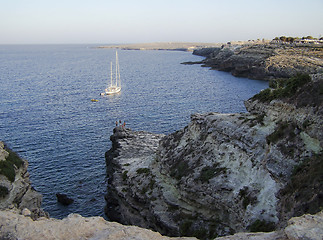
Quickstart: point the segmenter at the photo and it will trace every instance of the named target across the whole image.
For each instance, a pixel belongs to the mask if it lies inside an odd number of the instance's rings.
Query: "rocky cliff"
[[[85,218],[77,214],[70,214],[68,217],[61,220],[54,219],[40,218],[35,221],[27,216],[23,216],[13,211],[5,210],[7,211],[0,211],[0,239],[12,240],[23,239],[47,239],[49,240],[54,239],[67,240],[71,239],[115,240],[176,240],[198,240],[195,238],[172,238],[163,236],[153,231],[133,226],[125,226],[118,223],[105,221],[102,217],[91,217]],[[293,218],[288,222],[288,226],[283,230],[275,232],[265,233],[239,233],[232,236],[222,237],[216,239],[223,240],[279,240],[291,240],[302,239],[321,240],[323,233],[322,227],[323,221],[323,211],[315,215],[305,215],[301,217]]]
[[[234,45],[228,44],[218,48],[213,48],[199,49],[194,51],[193,54],[198,55],[205,56],[206,60],[199,62],[205,66],[218,70],[231,72],[234,76],[245,77],[253,79],[264,79],[266,80],[280,78],[287,78],[292,76],[299,72],[311,74],[319,73],[323,71],[323,44],[318,45],[312,44],[308,45],[304,44],[295,45],[287,44],[267,43],[269,44],[252,44]]]
[[[238,114],[223,114],[217,113],[193,114],[187,127],[167,136],[133,131],[129,129],[116,128],[111,138],[113,146],[106,155],[109,180],[106,213],[112,219],[125,223],[153,229],[171,236],[194,236],[205,239],[226,235],[241,231],[268,231],[286,226],[288,218],[310,212],[318,212],[323,205],[322,165],[323,131],[322,113],[323,85],[322,75],[316,75],[311,79],[296,78],[286,82],[275,89],[265,91],[246,102],[248,113]],[[307,183],[311,190],[306,188]]]
[[[29,178],[29,174],[27,171],[28,166],[28,162],[22,159],[14,152],[7,148],[3,142],[0,142],[0,210],[9,209],[18,209],[21,211],[28,209],[28,214],[34,219],[43,216],[48,216],[48,214],[41,209],[42,195],[35,191],[31,185]]]
[[[0,216],[0,239],[12,240],[23,239],[62,239],[60,240],[69,239],[122,240],[138,239],[139,240],[169,240],[176,238],[164,237],[159,233],[133,226],[125,226],[118,223],[105,221],[102,217],[83,217],[77,214],[70,214],[68,217],[61,220],[50,218],[44,213],[41,217],[42,210],[40,209],[41,199],[41,195],[31,188],[26,169],[27,167],[27,161],[23,160],[17,155],[9,149],[8,150],[1,141],[0,146],[0,165],[1,175],[8,179],[1,179],[1,197],[0,201],[1,205]],[[288,226],[282,231],[266,233],[241,233],[223,238],[220,240],[231,239],[252,239],[256,240],[271,239],[301,239],[305,237],[308,239],[321,239],[322,234],[323,212],[315,215],[305,215],[299,218],[294,218],[290,220]],[[139,134],[142,141],[143,152],[149,153],[149,145],[155,145],[156,141],[160,136],[156,135],[150,135],[149,139],[155,139],[147,143],[143,138],[143,133]],[[182,237],[176,239],[181,240],[197,239],[193,237],[188,238]],[[119,131],[119,137],[127,131]],[[131,136],[124,134],[123,136],[128,138]],[[9,191],[4,191],[5,187]]]

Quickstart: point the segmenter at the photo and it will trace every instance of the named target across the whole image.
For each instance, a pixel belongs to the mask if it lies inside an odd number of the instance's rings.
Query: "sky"
[[[323,37],[323,0],[220,0],[93,0],[0,0],[0,44],[68,44],[91,43],[98,44],[135,43],[158,42],[208,42],[212,43],[254,39],[272,39],[277,36],[304,36]]]

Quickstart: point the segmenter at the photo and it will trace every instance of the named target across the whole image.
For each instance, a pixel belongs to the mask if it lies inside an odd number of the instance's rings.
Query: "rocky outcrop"
[[[30,215],[35,219],[42,216],[48,216],[48,214],[41,209],[42,195],[34,190],[29,179],[29,174],[27,171],[28,166],[28,162],[22,159],[15,153],[6,147],[3,142],[0,142],[0,188],[1,192],[0,197],[0,210],[7,209],[12,209],[16,208],[22,211],[25,209],[29,209],[30,213],[27,214]]]
[[[124,226],[120,224],[106,221],[101,217],[91,217],[85,218],[77,214],[70,214],[68,217],[61,220],[54,219],[40,218],[35,221],[28,217],[16,213],[12,211],[0,211],[0,239],[14,240],[19,239],[41,239],[54,240],[58,239],[63,240],[76,239],[74,240],[83,239],[108,240],[128,240],[132,239],[145,240],[166,240],[171,238],[161,236],[160,234],[152,231],[132,226]],[[179,240],[183,239],[192,240],[196,238],[179,238]]]
[[[322,177],[323,122],[322,113],[322,75],[317,75],[310,82],[299,88],[293,96],[288,98],[281,97],[269,102],[262,102],[254,98],[245,102],[249,113],[237,114],[223,114],[217,113],[193,114],[188,126],[174,133],[164,137],[142,132],[135,132],[128,129],[115,129],[111,139],[114,147],[106,154],[109,179],[109,190],[107,195],[108,207],[106,212],[112,219],[128,224],[132,224],[152,229],[171,236],[195,236],[199,238],[208,239],[241,231],[268,231],[286,226],[288,218],[308,212],[307,205],[315,202],[315,213],[323,206]],[[303,182],[311,184],[315,190],[303,192],[287,187],[295,180],[298,169],[303,169],[304,162],[311,162],[314,175],[302,173]],[[303,101],[304,92],[311,89],[314,101]],[[298,206],[300,211],[294,211],[294,207]],[[296,201],[301,196],[302,201]],[[296,197],[294,201],[290,196]]]
[[[74,201],[74,199],[68,197],[66,194],[56,193],[56,197],[58,202],[65,206],[67,206],[73,203]]]
[[[74,239],[117,240],[131,240],[135,239],[142,240],[193,240],[197,238],[189,237],[171,238],[160,235],[159,233],[133,226],[125,226],[118,223],[105,221],[102,217],[83,217],[77,214],[70,214],[68,217],[61,220],[54,219],[40,218],[34,222],[30,217],[21,215],[13,211],[0,211],[0,239],[14,240],[19,239],[62,239]],[[304,239],[315,240],[321,240],[323,235],[322,225],[323,223],[323,211],[315,215],[305,215],[301,217],[293,218],[288,222],[288,226],[284,229],[276,232],[262,233],[238,233],[230,236],[215,238],[221,240],[267,240],[300,240]]]
[[[144,202],[147,202],[144,192],[150,191],[153,186],[153,180],[142,178],[150,173],[148,172],[150,164],[155,160],[153,154],[157,149],[159,142],[164,135],[141,132],[135,132],[129,129],[120,127],[115,127],[114,133],[111,137],[112,147],[106,154],[108,179],[108,193],[106,197],[107,204],[106,213],[109,219],[126,224],[155,229],[163,233],[162,228],[167,229],[159,224],[159,220],[148,216],[149,210],[144,207]]]
[[[234,76],[245,77],[253,79],[262,79],[266,80],[280,78],[288,78],[300,72],[311,74],[319,73],[323,71],[323,45],[308,45],[302,44],[298,45],[278,44],[270,44],[262,44],[224,45],[220,48],[202,49],[195,50],[193,54],[204,56],[207,58],[201,63],[205,66],[210,67],[217,70],[231,72]]]

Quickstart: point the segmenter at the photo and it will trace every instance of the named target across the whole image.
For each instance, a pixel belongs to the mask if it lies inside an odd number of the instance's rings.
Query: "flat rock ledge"
[[[133,226],[125,226],[118,223],[105,221],[102,217],[83,217],[77,214],[71,214],[66,218],[59,220],[51,218],[40,218],[37,220],[32,220],[30,217],[21,215],[12,210],[0,211],[0,239],[12,240],[23,239],[45,239],[49,240],[54,239],[72,239],[76,240],[80,239],[111,240],[165,240],[169,239],[186,240],[193,240],[197,238],[187,237],[172,238],[163,236],[159,233]],[[323,236],[323,210],[315,215],[304,215],[300,217],[291,218],[287,227],[283,230],[277,232],[263,233],[240,233],[230,236],[215,238],[221,240],[245,240],[249,239],[254,240],[295,240],[299,239],[314,240],[321,240]]]
[[[153,231],[132,226],[125,226],[118,223],[105,221],[102,217],[90,217],[86,218],[76,214],[70,214],[68,217],[61,220],[55,219],[40,218],[34,222],[30,217],[26,217],[12,211],[0,211],[0,239],[12,240],[23,239],[45,239],[49,240],[53,239],[68,240],[72,239],[77,240],[77,239],[116,240],[162,240],[173,239],[162,235]],[[197,238],[176,238],[180,240],[192,240]]]

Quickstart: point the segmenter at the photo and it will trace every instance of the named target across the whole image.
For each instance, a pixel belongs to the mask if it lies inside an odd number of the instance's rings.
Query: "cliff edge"
[[[77,214],[70,214],[68,217],[61,220],[53,219],[41,218],[34,220],[27,216],[23,216],[11,210],[0,211],[0,239],[12,240],[23,239],[46,239],[50,240],[53,239],[67,240],[71,239],[115,240],[187,240],[198,240],[195,238],[188,238],[184,237],[178,238],[172,238],[163,236],[153,231],[133,226],[125,226],[118,223],[105,221],[102,217],[83,217]],[[239,233],[232,236],[222,237],[216,239],[223,240],[274,240],[289,240],[302,239],[321,240],[323,235],[322,225],[323,223],[323,211],[315,215],[305,215],[301,217],[293,218],[288,222],[288,226],[283,230],[277,232],[263,233]]]
[[[293,76],[298,73],[314,74],[323,72],[323,44],[290,44],[268,43],[266,44],[245,44],[239,45],[229,44],[221,46],[223,47],[198,49],[194,50],[193,54],[207,57],[206,59],[197,63],[217,70],[231,72],[234,76],[243,77],[254,79],[262,79],[267,80],[281,78],[288,78]]]
[[[113,220],[125,223],[153,229],[169,236],[195,236],[202,239],[211,239],[218,236],[223,236],[242,231],[270,231],[285,227],[289,218],[307,213],[317,213],[323,206],[322,166],[323,132],[322,104],[323,94],[323,76],[319,74],[311,77],[307,75],[300,75],[277,84],[274,89],[265,90],[245,103],[249,113],[233,114],[210,113],[204,114],[193,114],[188,126],[172,134],[165,136],[119,128],[115,129],[111,138],[113,146],[106,154],[107,168],[109,179],[106,214]]]
[[[24,211],[24,213],[30,215],[34,219],[45,216],[48,217],[48,213],[44,212],[41,207],[42,195],[33,189],[29,178],[29,174],[27,170],[28,166],[28,162],[26,160],[22,159],[14,152],[5,146],[4,142],[0,142],[0,210],[11,209],[17,209],[21,212]]]

